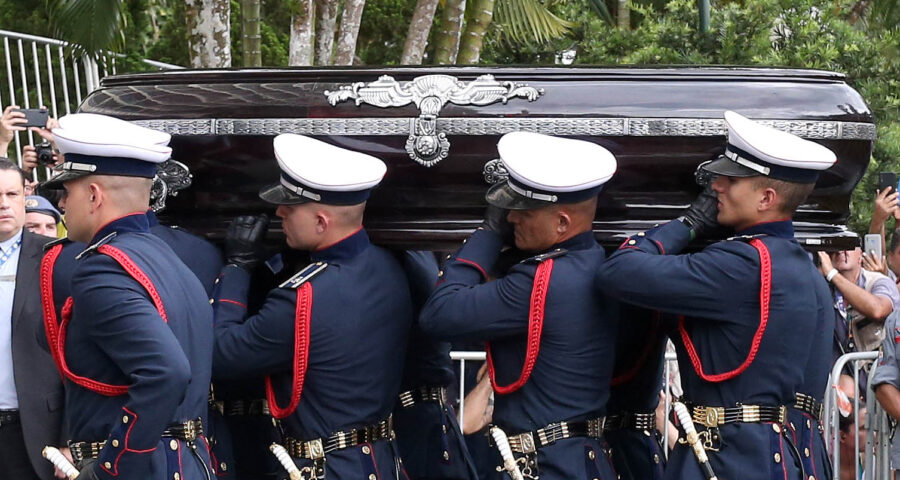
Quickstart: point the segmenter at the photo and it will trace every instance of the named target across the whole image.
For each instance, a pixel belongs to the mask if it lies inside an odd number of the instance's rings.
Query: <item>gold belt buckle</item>
[[[324,458],[324,450],[323,445],[321,439],[317,439],[305,442],[304,441],[303,448],[309,459],[314,460]]]
[[[712,428],[720,426],[724,420],[724,407],[694,407],[694,421],[708,427]]]
[[[527,432],[515,436],[519,441],[520,446],[523,454],[530,454],[536,451],[534,439],[532,433]]]
[[[194,421],[190,420],[184,422],[183,426],[184,430],[185,441],[189,442],[193,442],[197,437],[197,433],[195,428]]]

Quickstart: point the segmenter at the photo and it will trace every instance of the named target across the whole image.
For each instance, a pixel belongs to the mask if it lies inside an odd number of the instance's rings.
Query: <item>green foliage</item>
[[[79,56],[83,54],[92,57],[102,57],[104,51],[122,51],[124,43],[125,18],[122,11],[124,3],[120,0],[49,0],[47,4],[52,30],[55,37],[68,40],[75,55]]]

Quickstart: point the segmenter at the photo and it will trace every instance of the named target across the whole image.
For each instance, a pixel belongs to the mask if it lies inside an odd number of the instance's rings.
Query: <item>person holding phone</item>
[[[52,165],[56,165],[62,162],[63,158],[57,151],[51,130],[58,126],[57,119],[47,116],[44,122],[33,118],[29,119],[27,112],[32,112],[36,110],[23,110],[15,105],[10,105],[4,111],[0,120],[0,156],[8,157],[9,146],[15,139],[16,132],[29,130],[35,133],[45,141],[50,143],[54,151]],[[22,150],[22,163],[21,167],[27,176],[31,176],[34,169],[39,165],[38,158],[38,153],[35,146],[29,144],[24,146]]]

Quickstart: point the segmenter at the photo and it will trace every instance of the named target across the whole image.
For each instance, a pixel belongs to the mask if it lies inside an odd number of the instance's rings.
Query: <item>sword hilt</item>
[[[499,451],[504,464],[504,468],[513,480],[524,480],[521,472],[512,453],[507,436],[503,430],[498,427],[494,426],[489,430]]]
[[[301,472],[295,464],[283,446],[276,443],[271,443],[270,449],[284,469],[289,473],[290,480],[303,480]]]
[[[49,461],[70,480],[73,480],[78,477],[79,472],[69,460],[64,456],[60,450],[55,447],[47,446],[42,449],[42,456]]]
[[[673,408],[678,419],[686,435],[687,442],[691,447],[704,474],[707,480],[718,480],[712,468],[703,445],[700,440],[689,411],[683,403],[679,402],[673,402]]]

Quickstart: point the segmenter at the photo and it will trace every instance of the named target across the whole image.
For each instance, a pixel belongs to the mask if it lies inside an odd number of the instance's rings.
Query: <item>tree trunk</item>
[[[241,0],[242,19],[242,53],[243,65],[246,67],[261,67],[261,62],[260,10],[260,0]]]
[[[412,18],[404,45],[403,54],[402,52],[400,63],[404,65],[416,65],[421,64],[431,28],[434,22],[434,18],[439,0],[418,0]]]
[[[441,16],[441,28],[436,40],[436,47],[434,63],[439,65],[454,64],[458,53],[461,32],[463,24],[466,4],[466,0],[446,0],[443,9]]]
[[[630,29],[630,9],[628,4],[628,0],[617,0],[617,24],[618,28],[623,29]]]
[[[309,66],[313,65],[313,19],[315,11],[313,0],[294,0],[298,2],[298,7],[291,19],[291,27],[289,49],[289,65],[294,66]]]
[[[337,12],[339,0],[316,0],[316,19],[315,30],[316,28],[315,61],[316,65],[331,65],[336,25]]]
[[[470,22],[467,22],[459,49],[459,53],[456,64],[476,64],[479,60],[485,34],[493,19],[493,12],[495,0],[474,0],[473,11],[474,13]]]
[[[230,0],[186,0],[186,18],[188,34],[188,42],[191,60],[191,68],[218,68],[231,66],[230,13]]]
[[[865,13],[871,3],[871,0],[858,0],[851,8],[850,13],[848,17],[848,21],[851,25],[855,25],[859,20]]]
[[[341,20],[337,42],[334,65],[352,65],[356,48],[361,19],[365,4],[365,0],[345,0]]]

